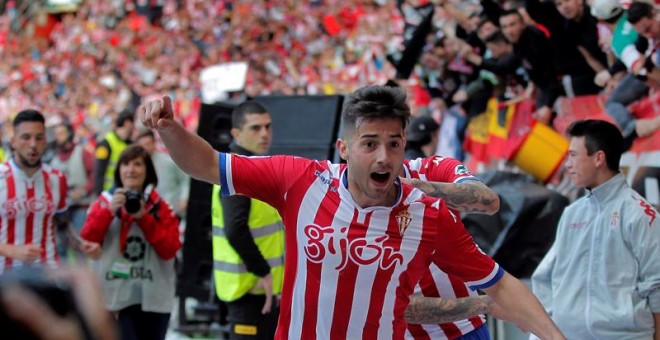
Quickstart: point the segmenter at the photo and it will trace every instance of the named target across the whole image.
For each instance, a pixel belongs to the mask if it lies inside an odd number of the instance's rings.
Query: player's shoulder
[[[410,171],[422,171],[423,169],[443,167],[449,167],[464,166],[460,161],[454,158],[438,155],[434,155],[429,157],[412,159],[404,161],[404,167]]]
[[[430,210],[439,211],[442,204],[441,200],[437,198],[429,196],[420,190],[404,183],[401,188],[402,188],[403,203],[406,204],[415,206],[416,205],[421,205],[425,207],[425,210]]]

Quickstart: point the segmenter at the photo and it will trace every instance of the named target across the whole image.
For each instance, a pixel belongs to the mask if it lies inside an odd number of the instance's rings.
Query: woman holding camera
[[[177,219],[168,204],[164,202],[154,188],[157,184],[157,176],[149,154],[140,146],[134,145],[126,148],[119,157],[114,176],[114,187],[102,193],[89,210],[87,219],[81,233],[82,238],[102,244],[103,250],[96,268],[99,273],[107,308],[111,311],[116,312],[120,326],[122,339],[164,339],[166,334],[174,297],[175,285],[174,257],[181,245]]]

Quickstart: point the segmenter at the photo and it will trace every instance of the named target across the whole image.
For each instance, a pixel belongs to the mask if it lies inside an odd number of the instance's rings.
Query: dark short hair
[[[158,183],[158,179],[153,162],[150,155],[148,153],[144,148],[135,144],[127,146],[119,156],[114,174],[114,184],[119,187],[123,186],[120,175],[120,167],[127,164],[134,159],[140,158],[144,161],[146,168],[146,177],[142,189],[143,191],[150,183],[155,187]]]
[[[65,120],[54,126],[57,127],[62,126],[66,129],[67,133],[67,138],[68,142],[73,142],[73,141],[75,137],[75,131],[72,124]]]
[[[624,139],[619,129],[611,123],[601,120],[588,119],[590,120],[579,120],[572,123],[567,129],[567,134],[571,137],[585,137],[585,145],[588,155],[592,155],[601,149],[605,154],[608,168],[613,171],[619,171],[619,165],[622,153],[624,152]]]
[[[652,5],[648,3],[640,1],[633,1],[627,11],[628,17],[628,22],[634,24],[638,23],[641,19],[645,18],[652,18],[654,9]]]
[[[502,32],[501,30],[497,30],[487,37],[485,38],[484,43],[500,43],[511,44],[506,38]]]
[[[268,113],[267,109],[263,105],[258,102],[252,100],[248,100],[240,104],[233,109],[232,114],[232,128],[241,129],[246,121],[245,116],[249,114],[264,114]]]
[[[18,113],[13,120],[12,125],[14,129],[21,124],[25,122],[36,122],[41,123],[45,125],[45,119],[42,113],[36,110],[32,109],[26,109],[28,110],[23,110]]]
[[[477,24],[477,30],[478,30],[487,23],[489,22],[493,24],[495,26],[500,26],[490,18],[486,16],[482,16],[478,23]]]
[[[120,113],[115,121],[115,125],[118,127],[123,127],[126,122],[131,121],[129,122],[134,122],[134,113],[128,110],[125,110]]]
[[[500,13],[500,19],[505,16],[511,15],[515,15],[522,21],[524,21],[522,16],[517,8],[510,8],[512,9],[505,10]]]
[[[353,130],[365,120],[372,119],[378,119],[393,118],[401,120],[402,128],[405,129],[410,115],[410,109],[406,101],[406,94],[403,88],[373,85],[363,87],[350,94],[343,106],[342,115],[342,127],[344,131]]]

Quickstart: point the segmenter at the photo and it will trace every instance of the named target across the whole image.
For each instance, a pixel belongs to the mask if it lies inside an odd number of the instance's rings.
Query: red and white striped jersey
[[[285,227],[287,251],[280,315],[276,339],[308,339],[385,338],[404,339],[406,328],[403,315],[415,286],[432,262],[471,285],[488,287],[498,281],[503,272],[496,263],[478,249],[458,218],[447,209],[443,201],[426,196],[420,191],[409,186],[401,186],[397,202],[388,208],[384,206],[361,208],[354,202],[347,188],[347,167],[343,165],[309,160],[292,156],[250,157],[221,153],[219,159],[222,195],[241,194],[267,202],[278,210],[282,216]]]
[[[56,248],[56,232],[53,220],[55,214],[66,211],[67,207],[66,201],[67,185],[65,175],[47,165],[41,165],[41,169],[29,178],[11,158],[9,161],[0,164],[0,243],[15,245],[35,244],[41,246],[44,250],[36,264],[45,264],[51,267],[56,267],[58,259]],[[0,274],[7,268],[22,266],[23,262],[6,257],[0,256]]]
[[[410,178],[416,178],[429,181],[433,181],[449,183],[458,183],[469,180],[474,180],[481,181],[468,170],[466,166],[454,158],[438,156],[432,156],[425,158],[419,158],[411,160],[404,160],[404,168],[405,177]]]
[[[417,178],[425,180],[449,183],[458,183],[468,180],[479,180],[458,160],[449,157],[434,156],[430,157],[404,161],[404,170],[406,178]],[[478,295],[476,291],[472,290],[462,281],[456,277],[443,272],[437,265],[431,264],[419,283],[415,288],[415,293],[420,293],[428,297],[435,297],[458,298]],[[471,332],[485,323],[485,315],[479,315],[470,318],[443,324],[408,325],[408,331],[405,338],[414,339],[454,339]]]

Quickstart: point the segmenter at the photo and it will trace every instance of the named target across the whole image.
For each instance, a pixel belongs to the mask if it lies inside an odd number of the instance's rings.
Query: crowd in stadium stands
[[[146,167],[159,173],[158,193],[173,206],[175,214],[185,217],[189,179],[155,145],[159,136],[144,130],[134,115],[140,105],[169,94],[176,117],[188,130],[196,130],[202,101],[202,71],[211,66],[237,61],[248,63],[245,85],[241,90],[227,93],[227,98],[239,100],[260,95],[348,94],[364,86],[373,84],[405,87],[414,119],[411,127],[441,131],[437,147],[410,139],[426,152],[456,158],[477,172],[467,155],[477,158],[474,146],[480,133],[488,136],[493,125],[504,130],[497,138],[510,139],[510,112],[525,116],[524,124],[539,122],[561,131],[561,98],[600,97],[600,115],[619,125],[628,149],[634,140],[653,139],[656,152],[660,135],[660,0],[215,0],[130,0],[80,1],[73,10],[48,14],[37,1],[0,0],[0,164],[10,158],[8,141],[17,127],[10,123],[21,110],[32,109],[44,113],[50,147],[43,156],[25,141],[21,144],[25,154],[37,158],[30,167],[41,168],[42,160],[68,176],[67,200],[75,233],[92,221],[94,205],[112,204],[120,210],[124,201],[105,202],[112,196],[122,196],[111,188],[121,182],[120,170]],[[170,261],[181,245],[173,217],[169,231],[170,248],[162,260]],[[26,134],[40,145],[45,143],[42,138],[43,118],[29,110],[35,120],[25,122],[39,133]],[[494,150],[497,141],[486,139],[481,166],[493,155],[507,160],[503,152]],[[148,275],[125,269],[111,264],[111,278]],[[66,255],[74,262],[76,254],[51,247],[49,256]],[[493,115],[481,120],[483,131],[469,126],[490,111]],[[105,219],[102,229],[114,219],[113,214],[99,208]],[[125,147],[139,156],[118,159]],[[126,221],[145,216],[143,206]],[[174,217],[164,204],[161,214]],[[163,312],[169,308],[168,300],[162,300]],[[91,241],[103,242],[104,232]],[[619,222],[619,215],[612,215],[612,225]],[[553,173],[564,159],[561,153]],[[136,140],[146,151],[130,144]],[[164,333],[169,313],[161,324]],[[11,161],[0,165],[9,170]],[[645,205],[648,215],[655,211]]]
[[[0,117],[3,121],[24,107],[36,107],[49,116],[64,114],[76,124],[89,123],[99,132],[107,131],[113,116],[126,107],[134,107],[152,95],[168,93],[174,97],[183,119],[194,126],[194,118],[188,116],[198,111],[199,71],[207,66],[234,60],[250,60],[246,91],[249,95],[280,93],[278,94],[348,92],[364,84],[385,82],[391,67],[385,60],[387,44],[395,34],[399,15],[393,6],[366,5],[359,1],[338,1],[334,4],[258,1],[234,3],[227,1],[163,1],[163,7],[141,9],[128,1],[84,2],[75,13],[62,14],[47,39],[26,39],[25,30],[11,31],[9,11],[2,15],[3,35],[0,40],[3,63],[0,67],[0,88],[3,94],[0,104]],[[332,20],[326,20],[328,31],[319,25],[329,13]]]
[[[625,106],[654,93],[644,80],[657,62],[657,38],[637,36],[618,0],[604,0],[591,8],[593,0],[564,0],[556,2],[532,0],[495,0],[467,1],[445,0],[393,0],[237,1],[163,0],[155,1],[83,1],[76,11],[54,15],[38,14],[27,20],[15,9],[17,1],[6,1],[0,19],[0,123],[5,123],[18,111],[30,106],[46,114],[50,127],[63,120],[72,123],[79,139],[91,141],[109,131],[114,118],[123,110],[134,110],[141,102],[166,93],[174,99],[177,114],[187,127],[195,130],[200,104],[200,71],[206,67],[230,61],[248,61],[247,85],[239,96],[348,93],[362,86],[394,80],[408,90],[413,114],[431,113],[436,120],[452,120],[457,127],[450,154],[462,160],[462,132],[468,120],[484,111],[491,96],[503,101],[525,99],[536,104],[532,117],[547,124],[555,117],[554,102],[560,96],[589,95],[612,92],[620,78],[637,83],[638,92],[615,96],[607,104],[608,112],[630,138],[643,137],[660,128],[660,118],[649,118],[639,125]]]

